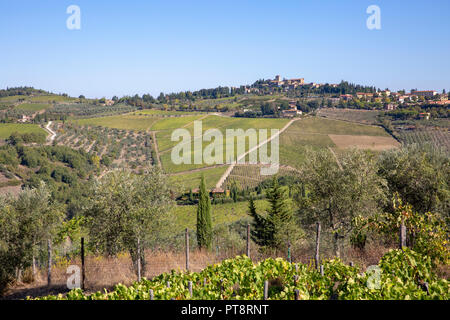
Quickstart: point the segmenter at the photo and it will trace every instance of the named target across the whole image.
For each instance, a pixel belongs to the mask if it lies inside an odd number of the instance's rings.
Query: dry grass
[[[133,270],[131,259],[127,252],[116,257],[86,256],[86,291],[90,293],[111,289],[118,283],[129,285],[136,281],[136,275]],[[65,273],[69,265],[81,265],[80,260],[75,260],[56,263],[52,271],[52,287],[47,287],[47,270],[40,270],[34,282],[26,283],[24,281],[14,284],[6,294],[5,299],[23,299],[28,296],[35,297],[68,292],[66,282],[69,275]],[[174,270],[185,270],[185,252],[150,251],[149,249],[146,253],[146,271],[142,276],[149,279],[162,273]],[[349,247],[342,250],[341,259],[346,263],[353,262],[364,270],[371,265],[375,265],[390,248],[376,243],[370,243],[363,252]],[[195,251],[190,252],[190,271],[199,272],[207,266],[244,253],[245,248],[235,248],[234,250],[222,251],[218,256],[215,252]],[[311,242],[292,248],[292,261],[308,264],[313,264],[314,247]],[[280,257],[287,258],[287,251],[258,252],[252,243],[252,260],[256,262],[271,257]],[[321,259],[333,259],[332,250],[326,245],[321,248]],[[448,275],[448,268],[440,272]],[[25,281],[25,275],[31,270],[27,270],[24,274]]]
[[[375,151],[382,151],[386,150],[400,147],[400,144],[396,140],[391,137],[374,136],[354,135],[336,135],[330,134],[329,136],[335,145],[339,148],[343,149],[348,148],[355,147],[359,149],[369,149]]]

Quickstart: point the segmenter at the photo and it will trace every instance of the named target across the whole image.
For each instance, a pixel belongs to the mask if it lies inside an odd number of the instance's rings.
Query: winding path
[[[230,165],[222,176],[219,180],[216,185],[216,188],[220,188],[232,171],[238,162],[243,159],[250,153],[258,149],[265,144],[266,144],[282,133],[294,122],[298,120],[300,120],[300,118],[296,118],[291,120],[276,134],[267,139],[256,146],[250,149],[246,152],[239,156],[236,161],[235,161]]]
[[[52,121],[49,121],[47,125],[45,126],[45,130],[47,131],[52,135],[49,138],[50,142],[53,142],[55,140],[56,136],[56,134],[50,127],[52,123]]]

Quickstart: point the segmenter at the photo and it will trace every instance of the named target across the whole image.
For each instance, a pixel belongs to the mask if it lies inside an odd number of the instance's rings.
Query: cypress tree
[[[288,203],[288,197],[285,190],[279,185],[277,177],[274,177],[272,181],[272,186],[267,192],[267,198],[270,204],[270,208],[268,211],[266,226],[266,230],[271,236],[268,245],[274,247],[281,245],[280,241],[286,234],[289,239],[289,233],[291,230],[293,223],[293,218],[291,209]]]
[[[295,231],[291,209],[289,205],[286,190],[280,186],[276,177],[274,177],[270,188],[267,192],[267,198],[270,204],[270,208],[265,216],[258,214],[255,207],[253,198],[250,199],[249,204],[249,212],[253,219],[252,230],[252,238],[254,242],[262,246],[275,247],[282,245],[284,240],[288,240],[293,234]]]
[[[250,215],[253,219],[251,231],[251,237],[253,241],[257,244],[261,246],[265,246],[268,244],[267,241],[270,236],[270,235],[266,234],[266,225],[267,223],[265,217],[264,217],[257,213],[256,208],[253,197],[250,197],[249,202],[249,213]]]
[[[199,248],[205,248],[210,249],[212,242],[212,233],[211,210],[211,204],[208,192],[207,193],[206,186],[204,176],[202,176],[201,181],[199,195],[199,200],[197,210],[197,240]]]

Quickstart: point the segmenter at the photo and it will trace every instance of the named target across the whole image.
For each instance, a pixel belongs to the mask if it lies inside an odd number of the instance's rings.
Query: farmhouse
[[[367,93],[361,92],[357,92],[357,94],[356,94],[359,99],[364,97],[367,98],[371,98],[375,95],[372,93]]]
[[[412,90],[411,93],[411,95],[413,95],[427,97],[432,97],[436,95],[437,93],[437,92],[433,90],[421,91]]]
[[[216,196],[214,197],[223,196],[229,196],[230,192],[230,190],[225,190],[221,188],[214,188],[210,190],[210,196]],[[197,188],[192,190],[193,195],[197,195],[198,196],[200,190]]]
[[[298,108],[292,108],[294,109],[283,110],[282,112],[282,116],[288,118],[296,117],[297,116],[302,115],[302,111],[297,109]]]
[[[429,120],[430,118],[430,113],[420,113],[419,116],[420,120],[421,119]]]
[[[353,98],[354,97],[350,94],[342,94],[344,95],[340,95],[340,99],[346,101],[352,100]]]
[[[23,123],[25,123],[31,121],[31,116],[22,115],[22,119],[19,119],[18,122]]]
[[[393,104],[394,103],[390,103],[386,105],[385,108],[385,109],[389,111],[394,110],[397,108],[397,105]]]
[[[450,100],[442,100],[440,101],[432,101],[428,102],[429,104],[444,105],[450,104]]]

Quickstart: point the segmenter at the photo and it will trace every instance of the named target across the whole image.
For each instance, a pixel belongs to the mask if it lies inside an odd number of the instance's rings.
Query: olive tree
[[[120,252],[125,251],[129,252],[136,268],[138,261],[142,261],[141,270],[145,270],[144,249],[156,244],[170,232],[171,219],[170,208],[172,204],[171,193],[166,176],[156,167],[150,169],[146,169],[143,174],[139,175],[123,170],[113,170],[94,183],[91,199],[85,211],[85,215],[88,219],[89,237],[91,247],[98,251],[107,255],[113,256]]]
[[[46,185],[42,181],[38,188],[32,189],[27,188],[20,193],[17,198],[9,197],[0,197],[0,291],[10,281],[15,278],[20,278],[21,271],[31,266],[33,267],[33,277],[36,273],[36,257],[42,247],[45,240],[52,239],[63,221],[64,215],[59,204],[52,201],[50,193]]]
[[[340,153],[339,157],[328,150],[318,150],[307,149],[305,160],[300,177],[302,188],[307,192],[299,192],[296,200],[299,206],[299,214],[301,219],[306,226],[313,226],[318,221],[333,234],[333,242],[334,254],[338,257],[340,256],[339,243],[351,232],[353,219],[359,215],[367,216],[379,211],[380,205],[384,203],[386,190],[385,181],[377,175],[377,168],[375,155],[361,150],[351,150]]]
[[[397,192],[400,196],[404,203],[408,203],[412,205],[414,209],[420,213],[433,212],[438,212],[448,219],[450,199],[449,180],[450,182],[450,161],[447,153],[441,150],[434,148],[429,145],[418,145],[414,144],[402,148],[398,150],[387,151],[382,154],[379,161],[379,174],[387,180],[391,197]]]

